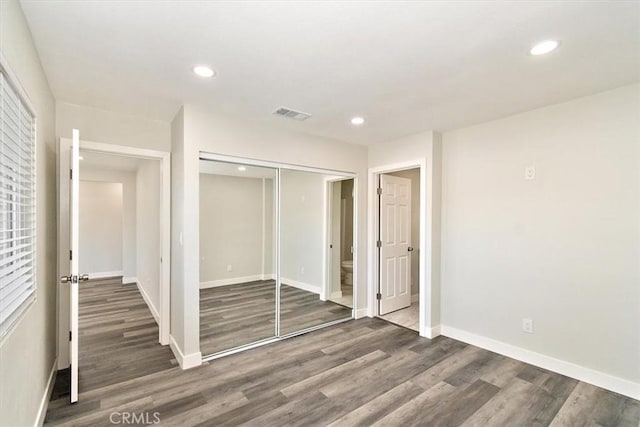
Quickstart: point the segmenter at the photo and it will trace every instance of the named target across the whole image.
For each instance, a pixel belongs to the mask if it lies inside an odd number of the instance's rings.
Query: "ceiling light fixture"
[[[79,160],[84,160],[84,157],[83,156],[79,156]]]
[[[535,56],[542,55],[549,53],[554,50],[559,46],[559,42],[556,40],[548,40],[535,44],[530,50],[530,54]]]
[[[207,78],[215,76],[215,72],[210,68],[206,66],[197,66],[193,68],[193,72],[198,76]]]
[[[246,171],[246,167],[244,166],[240,166],[236,169],[238,169],[238,171]]]
[[[365,120],[364,118],[360,117],[355,117],[351,119],[351,123],[354,125],[360,125],[364,124]]]

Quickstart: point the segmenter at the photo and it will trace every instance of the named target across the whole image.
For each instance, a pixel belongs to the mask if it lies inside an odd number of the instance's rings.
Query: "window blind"
[[[0,336],[5,336],[12,324],[35,294],[35,136],[35,118],[9,82],[5,74],[0,69]]]

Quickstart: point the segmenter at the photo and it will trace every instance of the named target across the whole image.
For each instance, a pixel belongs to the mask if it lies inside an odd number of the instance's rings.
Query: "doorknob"
[[[79,276],[79,281],[88,281],[89,279],[89,275],[87,274],[83,274]]]
[[[414,248],[412,247],[408,247],[408,252],[413,252],[414,250]]]
[[[71,276],[73,275],[65,276],[61,276],[60,280],[62,284],[63,283],[76,283],[82,281],[88,281],[89,279],[89,275],[87,274],[83,274],[79,276]]]
[[[63,283],[68,283],[72,281],[72,276],[61,276],[60,280],[62,284]]]

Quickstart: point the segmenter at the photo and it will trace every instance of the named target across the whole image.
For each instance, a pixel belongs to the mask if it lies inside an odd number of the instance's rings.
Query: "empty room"
[[[640,1],[317,1],[144,1],[0,0],[0,425],[8,427],[134,425],[197,426],[640,426]]]

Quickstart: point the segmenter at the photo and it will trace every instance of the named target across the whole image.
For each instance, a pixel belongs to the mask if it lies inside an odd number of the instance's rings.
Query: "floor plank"
[[[48,425],[88,426],[111,425],[110,418],[115,413],[132,412],[153,421],[155,414],[165,426],[372,426],[420,425],[517,426],[638,426],[640,422],[640,402],[575,380],[444,337],[428,340],[407,329],[376,318],[351,321],[209,362],[188,371],[181,371],[168,348],[157,345],[157,326],[135,287],[103,281],[81,289],[81,303],[87,303],[81,311],[81,365],[80,402],[70,406],[68,392],[68,373],[60,371],[44,422]],[[250,304],[250,296],[234,295],[240,307]],[[234,313],[219,313],[222,319]]]

